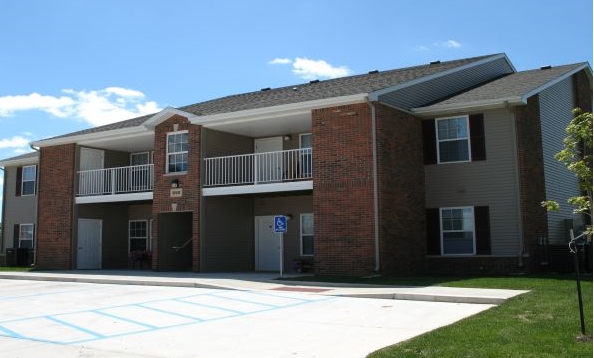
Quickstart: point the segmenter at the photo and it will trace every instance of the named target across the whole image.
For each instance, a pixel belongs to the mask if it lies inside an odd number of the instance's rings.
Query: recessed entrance
[[[188,271],[192,270],[192,212],[177,212],[173,213],[163,213],[159,214],[158,247],[158,265],[157,269],[163,271]]]

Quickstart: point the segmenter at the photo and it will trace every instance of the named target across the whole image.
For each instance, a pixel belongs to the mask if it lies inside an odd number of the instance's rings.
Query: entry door
[[[264,153],[266,154],[257,155],[255,168],[256,182],[273,182],[282,180],[283,162],[283,157],[282,153],[283,147],[283,137],[272,137],[268,138],[263,138],[254,140],[255,153]]]
[[[96,219],[78,219],[77,254],[77,269],[101,269],[101,254],[102,220]]]
[[[104,194],[104,175],[103,171],[97,171],[96,169],[104,169],[104,152],[100,150],[88,148],[81,148],[80,157],[80,170],[84,172],[80,174],[79,189],[79,193],[85,195],[91,195]]]
[[[279,234],[274,232],[274,216],[255,216],[255,226],[256,230],[255,237],[255,253],[256,255],[255,260],[256,264],[255,266],[257,271],[274,271],[280,269],[280,243]]]

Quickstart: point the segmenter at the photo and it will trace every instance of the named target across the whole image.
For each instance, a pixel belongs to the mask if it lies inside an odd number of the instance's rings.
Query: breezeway
[[[493,307],[487,304],[428,302],[340,297],[281,290],[233,290],[198,288],[11,280],[0,280],[0,356],[6,357],[290,357],[363,357],[374,350],[402,341]]]

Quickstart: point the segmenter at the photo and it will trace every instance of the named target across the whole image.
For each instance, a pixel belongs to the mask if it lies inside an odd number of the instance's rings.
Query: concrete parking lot
[[[257,357],[362,357],[375,350],[454,322],[494,306],[489,304],[478,304],[340,297],[316,294],[315,290],[233,290],[198,288],[15,280],[0,280],[0,356],[5,357]]]

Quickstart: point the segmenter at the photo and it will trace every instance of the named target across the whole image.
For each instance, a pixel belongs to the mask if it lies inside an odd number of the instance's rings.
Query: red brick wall
[[[527,106],[516,107],[516,123],[520,185],[521,212],[525,251],[530,255],[526,261],[527,268],[532,271],[540,270],[540,263],[543,259],[542,255],[542,248],[539,243],[539,238],[548,236],[547,218],[546,211],[540,204],[546,197],[542,143],[541,135],[539,105],[538,96],[529,97]]]
[[[192,226],[192,271],[200,271],[200,237],[199,232],[201,183],[200,179],[201,163],[200,155],[201,137],[201,126],[190,124],[187,118],[176,115],[156,126],[155,130],[154,155],[154,175],[155,179],[153,195],[153,256],[152,263],[153,269],[157,270],[165,268],[159,262],[158,244],[159,240],[159,213],[165,213],[177,211],[193,211]],[[167,133],[174,132],[174,124],[178,124],[178,131],[188,130],[189,149],[188,154],[188,172],[181,174],[166,174],[166,149]],[[183,191],[183,197],[170,197],[171,183],[176,178]],[[174,211],[172,204],[178,204]]]
[[[369,106],[366,103],[312,110],[312,139],[314,175],[313,182],[313,199],[315,250],[315,269],[318,274],[362,275],[370,273],[375,269],[375,245],[374,236],[371,117]]]
[[[420,119],[387,106],[376,104],[377,153],[379,186],[380,230],[380,265],[382,273],[401,275],[419,274],[423,272],[425,264],[426,243],[425,236],[425,192],[422,131]]]
[[[75,144],[70,144],[41,148],[40,153],[38,203],[38,223],[37,238],[36,267],[40,269],[72,269],[73,218],[75,171]]]

